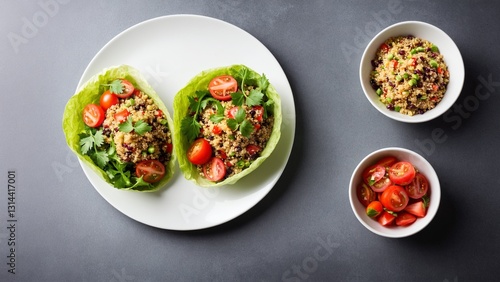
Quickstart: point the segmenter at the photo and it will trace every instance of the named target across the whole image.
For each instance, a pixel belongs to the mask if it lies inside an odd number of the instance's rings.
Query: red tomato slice
[[[411,183],[408,184],[405,188],[407,192],[409,197],[415,199],[419,199],[423,197],[427,192],[429,188],[429,183],[425,176],[422,174],[417,172],[414,178]]]
[[[384,177],[386,171],[384,167],[379,165],[372,165],[364,170],[362,176],[365,183],[371,186],[372,185],[380,180]]]
[[[212,130],[212,134],[213,133],[217,135],[221,134],[222,130],[219,126],[215,125],[214,126]]]
[[[223,75],[214,78],[210,81],[209,86],[209,90],[212,96],[217,99],[226,101],[232,99],[230,94],[236,92],[238,87],[237,82],[232,76],[228,75]]]
[[[388,173],[389,173],[390,180],[396,184],[403,185],[407,185],[412,181],[415,176],[416,172],[412,164],[408,162],[402,161],[400,161],[391,166]]]
[[[195,140],[192,144],[188,150],[187,155],[188,160],[192,163],[196,165],[200,165],[204,164],[209,161],[212,155],[212,150],[211,146],[209,142],[203,138],[198,138],[200,139]]]
[[[130,113],[129,112],[127,109],[125,109],[121,111],[114,114],[114,119],[120,123],[125,122],[127,119]]]
[[[250,155],[254,155],[261,151],[261,148],[259,146],[252,144],[248,144],[250,145],[247,145],[246,149],[247,151]]]
[[[164,177],[165,173],[165,167],[162,163],[157,160],[146,160],[139,162],[136,166],[136,173],[137,177],[143,177],[143,180],[149,183],[155,183],[159,181]]]
[[[209,180],[210,181],[216,182],[221,180],[225,177],[226,171],[226,169],[223,162],[220,158],[216,157],[213,157],[210,161],[203,166],[203,171],[205,178]]]
[[[106,110],[112,106],[119,103],[118,97],[109,90],[107,90],[101,95],[100,100],[100,106],[105,110]]]
[[[123,79],[121,79],[122,85],[122,93],[114,93],[120,98],[127,98],[131,96],[134,92],[135,89],[132,83],[127,80]]]
[[[388,188],[389,186],[393,185],[392,181],[387,177],[385,175],[382,179],[374,183],[374,184],[370,186],[373,191],[378,193],[382,192]]]
[[[380,47],[381,50],[383,50],[383,52],[387,53],[390,49],[390,48],[386,43],[382,43]]]
[[[367,207],[371,202],[375,200],[377,196],[376,194],[367,184],[363,183],[357,188],[357,195],[358,199],[361,203],[363,206]]]
[[[390,213],[386,211],[383,211],[381,215],[379,216],[378,221],[381,225],[386,226],[387,226],[391,225],[394,221],[396,217]]]
[[[229,118],[233,118],[234,119],[239,109],[239,107],[237,106],[232,107],[228,112],[227,115]]]
[[[367,206],[366,210],[366,214],[370,217],[373,218],[375,218],[380,215],[383,211],[383,205],[378,201],[373,201]]]
[[[395,220],[396,225],[401,226],[406,226],[410,225],[415,222],[417,218],[412,214],[403,211],[403,212],[398,213],[398,215]]]
[[[94,128],[99,127],[103,122],[104,121],[105,115],[104,111],[101,106],[93,104],[87,104],[83,110],[83,119],[86,125],[87,125]]]
[[[409,205],[404,210],[418,217],[424,217],[426,214],[426,209],[425,205],[423,201],[419,201]]]
[[[398,161],[396,157],[392,156],[388,156],[381,159],[377,162],[377,164],[382,166],[388,169],[394,164]]]
[[[387,209],[394,212],[398,212],[406,208],[409,201],[409,198],[405,190],[401,186],[392,185],[387,188],[380,196],[380,200],[383,206]]]

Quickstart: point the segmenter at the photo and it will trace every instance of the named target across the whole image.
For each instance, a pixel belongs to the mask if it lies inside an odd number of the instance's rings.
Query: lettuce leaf
[[[264,85],[267,87],[266,94],[273,102],[269,104],[272,109],[274,117],[274,126],[269,140],[258,158],[252,162],[250,166],[241,172],[222,181],[216,183],[208,180],[199,175],[195,165],[191,164],[186,156],[187,151],[190,145],[188,141],[188,137],[181,133],[181,127],[182,119],[189,114],[189,108],[190,104],[189,97],[194,97],[197,90],[207,90],[210,80],[217,76],[227,74],[232,75],[241,84],[241,74],[246,71],[245,85],[261,85],[263,76],[243,65],[234,65],[223,67],[204,71],[196,76],[182,89],[177,93],[174,99],[174,129],[173,134],[174,144],[174,148],[178,157],[179,166],[186,179],[193,181],[197,184],[205,187],[226,185],[235,183],[240,179],[249,174],[261,165],[271,154],[277,145],[281,135],[281,126],[282,120],[281,101],[279,96],[272,84]]]
[[[136,87],[140,89],[148,95],[163,112],[166,116],[169,129],[173,133],[173,122],[166,107],[154,89],[148,83],[138,70],[128,65],[123,65],[109,68],[94,76],[77,90],[75,95],[71,97],[66,105],[65,110],[63,115],[62,126],[68,146],[77,155],[80,160],[92,169],[107,182],[111,184],[109,174],[94,163],[90,156],[82,154],[80,147],[80,142],[81,134],[85,133],[86,127],[82,119],[82,111],[85,106],[90,103],[98,104],[101,95],[103,91],[102,84],[107,84],[118,78],[123,78],[128,80]],[[170,160],[166,168],[166,173],[163,179],[159,182],[152,185],[146,186],[136,184],[135,186],[126,188],[114,187],[123,190],[130,190],[146,192],[151,192],[159,190],[162,187],[172,178],[176,159],[175,152],[173,152]]]

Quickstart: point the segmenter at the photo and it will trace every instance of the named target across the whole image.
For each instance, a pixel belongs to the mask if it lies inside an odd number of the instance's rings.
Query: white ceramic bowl
[[[438,177],[435,171],[429,162],[417,153],[407,149],[394,147],[380,149],[371,153],[362,160],[355,169],[351,177],[349,187],[349,200],[353,211],[359,222],[372,232],[381,236],[392,238],[400,238],[409,236],[418,232],[427,226],[432,220],[437,212],[440,203],[441,193],[440,185]],[[425,175],[429,182],[430,196],[429,206],[425,217],[419,218],[411,225],[402,227],[398,226],[384,227],[378,221],[367,216],[365,208],[358,199],[356,189],[362,184],[362,173],[365,168],[376,163],[380,159],[387,156],[394,156],[400,160],[412,163],[419,171]]]
[[[410,123],[416,123],[428,121],[440,116],[448,110],[455,102],[461,93],[465,77],[464,63],[458,47],[448,35],[440,29],[427,23],[415,21],[408,21],[394,24],[386,28],[377,34],[368,44],[363,54],[360,65],[360,79],[361,85],[366,96],[372,105],[383,114],[395,120]],[[387,109],[385,105],[378,100],[378,96],[370,84],[370,74],[372,70],[371,60],[374,59],[377,50],[383,42],[391,37],[412,35],[429,41],[439,47],[440,53],[444,55],[444,60],[448,67],[450,74],[450,79],[446,92],[442,101],[433,109],[419,115],[409,116]]]

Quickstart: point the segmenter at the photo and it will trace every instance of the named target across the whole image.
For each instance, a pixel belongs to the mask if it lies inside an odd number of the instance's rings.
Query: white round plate
[[[112,187],[85,165],[81,163],[84,172],[97,191],[113,206],[124,214],[135,220],[154,227],[172,230],[194,230],[212,227],[226,222],[244,213],[260,201],[273,187],[283,172],[291,152],[295,131],[295,108],[291,88],[284,72],[278,62],[268,49],[253,36],[241,29],[224,21],[197,15],[174,15],[156,18],[140,23],[122,32],[105,45],[96,55],[87,67],[80,80],[78,87],[97,73],[106,68],[123,64],[128,64],[140,70],[159,95],[173,116],[173,99],[176,93],[187,84],[189,80],[203,70],[236,64],[244,64],[259,73],[264,73],[277,90],[282,100],[283,120],[281,138],[277,147],[268,159],[254,172],[232,185],[215,188],[205,188],[197,186],[192,182],[185,180],[178,166],[171,181],[160,192],[146,193],[119,190]]]

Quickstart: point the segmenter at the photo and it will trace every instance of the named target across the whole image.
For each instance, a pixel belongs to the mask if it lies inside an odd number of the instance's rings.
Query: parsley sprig
[[[108,144],[104,142],[104,137],[102,131],[90,128],[87,128],[84,133],[80,134],[80,149],[82,154],[87,155],[96,163],[98,167],[105,171],[110,179],[113,185],[118,188],[130,188],[145,187],[152,188],[152,185],[146,182],[140,176],[140,178],[132,176],[133,164],[126,162],[122,162],[116,152],[116,147],[114,143]]]
[[[119,94],[123,93],[123,85],[121,80],[120,79],[116,79],[109,84],[104,84],[105,86],[109,86],[110,91],[114,93]]]

